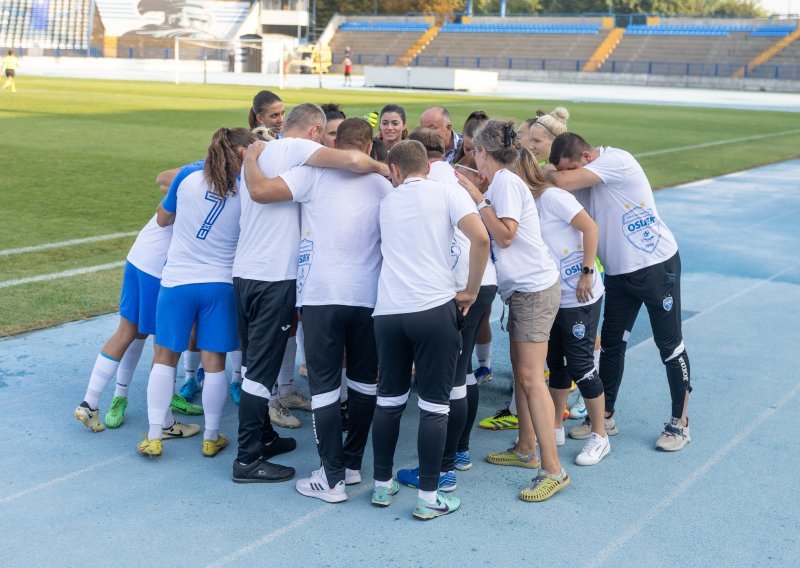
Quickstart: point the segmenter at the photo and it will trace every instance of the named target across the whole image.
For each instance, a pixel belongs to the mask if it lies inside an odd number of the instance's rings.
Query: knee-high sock
[[[90,409],[97,409],[102,393],[119,367],[119,362],[101,353],[97,358],[91,374],[84,401],[89,405]]]
[[[287,396],[296,390],[293,384],[297,349],[297,345],[296,338],[289,337],[277,381],[279,396]]]
[[[304,344],[304,328],[301,320],[298,324],[296,335],[297,353],[299,357],[300,362],[301,366],[306,364],[306,358]]]
[[[204,439],[211,440],[217,440],[220,423],[227,395],[228,380],[225,371],[206,373],[204,386],[202,394],[202,400],[205,426]]]
[[[161,364],[154,364],[149,377],[147,390],[148,419],[150,426],[148,439],[162,438],[162,430],[167,413],[169,409],[174,391],[175,374],[176,368]]]
[[[457,452],[464,452],[469,451],[469,445],[471,433],[478,411],[480,395],[479,394],[479,388],[477,384],[470,384],[470,378],[468,375],[467,394],[467,413],[466,422],[460,439],[458,445]],[[474,382],[474,374],[472,379]]]
[[[142,354],[143,349],[146,342],[146,339],[135,339],[125,352],[117,370],[115,391],[113,396],[127,397],[131,380]]]
[[[236,350],[229,353],[232,372],[231,379],[232,384],[234,382],[242,383],[242,350]]]
[[[475,351],[478,361],[478,367],[484,367],[491,368],[491,341],[490,343],[480,344],[475,344]]]
[[[201,356],[199,351],[188,351],[188,350],[183,353],[185,380],[196,379],[201,360]]]

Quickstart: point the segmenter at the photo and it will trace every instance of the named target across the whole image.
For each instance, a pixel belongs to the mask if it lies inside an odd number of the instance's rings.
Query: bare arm
[[[160,202],[157,209],[157,224],[161,227],[166,227],[172,225],[175,221],[176,215],[164,209]]]
[[[552,170],[546,172],[546,177],[551,184],[567,191],[574,191],[603,183],[603,180],[598,176],[585,168],[579,168],[572,170],[564,170],[560,171]]]
[[[516,220],[509,218],[498,218],[493,207],[483,207],[479,213],[489,233],[500,248],[506,248],[510,246],[515,237],[519,224]],[[484,197],[478,188],[468,179],[457,172],[457,177],[461,186],[466,189],[476,204],[481,203]]]
[[[599,237],[599,233],[597,224],[585,210],[581,210],[571,221],[571,225],[583,233],[583,245],[584,253],[583,266],[594,268]],[[595,274],[585,274],[581,273],[578,284],[576,288],[576,296],[579,302],[584,303],[593,298],[592,290],[595,276]]]
[[[467,237],[470,241],[469,269],[466,290],[457,293],[455,301],[464,316],[477,297],[483,276],[489,256],[489,236],[484,225],[476,215],[468,214],[459,221],[458,227]]]
[[[156,179],[156,183],[161,189],[162,193],[166,194],[175,177],[177,176],[181,169],[182,168],[174,168],[176,169],[167,170],[162,172],[158,174]]]
[[[322,167],[346,169],[356,173],[377,173],[385,177],[389,176],[388,166],[371,158],[362,152],[355,150],[343,150],[321,147],[313,153],[311,157],[306,161],[307,165]]]
[[[258,141],[248,146],[244,158],[244,174],[249,195],[253,201],[263,204],[291,201],[293,196],[288,186],[281,177],[267,178],[258,165],[257,160],[266,145],[264,141]]]

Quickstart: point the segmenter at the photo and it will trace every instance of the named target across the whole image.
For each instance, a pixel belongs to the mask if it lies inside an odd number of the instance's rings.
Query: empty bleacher
[[[0,5],[0,46],[17,48],[51,50],[55,49],[66,50],[87,50],[90,15],[90,0],[1,0]]]
[[[345,47],[350,46],[352,53],[351,57],[355,65],[391,65],[400,57],[404,55],[408,50],[431,25],[424,23],[364,22],[347,22],[342,24],[330,43],[334,63],[340,63],[344,59]]]

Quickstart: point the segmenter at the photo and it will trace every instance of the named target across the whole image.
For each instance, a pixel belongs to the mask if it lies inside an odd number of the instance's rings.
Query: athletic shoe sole
[[[296,487],[296,490],[302,495],[309,497],[316,498],[329,503],[338,503],[346,501],[348,498],[347,494],[333,495],[329,494],[325,492],[311,491],[307,491]]]
[[[610,453],[610,444],[606,444],[605,448],[598,458],[586,458],[582,460],[580,459],[582,454],[578,454],[575,459],[576,465],[583,466],[592,466],[597,464],[606,456]]]

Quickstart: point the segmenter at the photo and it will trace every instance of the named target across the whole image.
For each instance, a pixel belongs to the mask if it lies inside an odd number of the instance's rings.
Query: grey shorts
[[[561,297],[560,281],[558,281],[547,289],[536,292],[514,292],[506,302],[509,306],[509,316],[507,329],[511,341],[518,342],[545,342],[549,341],[551,330],[560,305]]]

